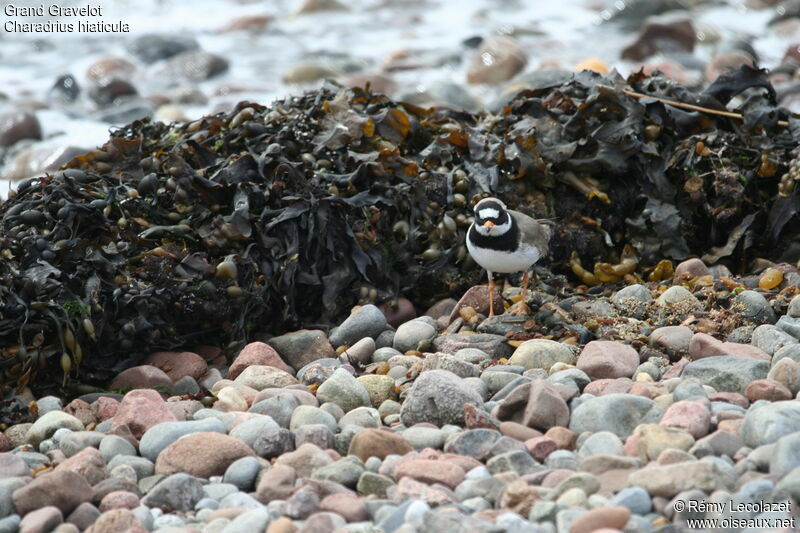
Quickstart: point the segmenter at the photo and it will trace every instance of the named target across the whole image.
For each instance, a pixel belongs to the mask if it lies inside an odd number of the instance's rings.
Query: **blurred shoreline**
[[[442,105],[471,110],[495,109],[511,95],[557,68],[569,73],[584,68],[603,70],[615,68],[624,76],[641,68],[661,70],[690,87],[712,78],[707,70],[735,66],[749,59],[764,68],[780,68],[787,48],[800,38],[797,18],[768,25],[781,11],[779,6],[734,0],[718,3],[699,1],[612,2],[576,0],[559,3],[485,0],[388,2],[384,1],[278,0],[267,2],[202,0],[191,5],[175,0],[148,0],[141,2],[58,3],[60,10],[91,8],[102,16],[9,17],[14,23],[107,24],[126,24],[128,33],[4,33],[0,34],[0,78],[5,81],[0,92],[0,194],[4,197],[11,182],[52,171],[76,154],[93,148],[107,140],[109,130],[144,116],[166,122],[193,120],[205,114],[231,109],[243,99],[269,105],[275,99],[317,87],[327,78],[349,86],[370,82],[373,90],[419,105]],[[656,51],[638,60],[622,57],[654,15],[658,24],[691,23],[686,43],[669,32],[650,35]],[[31,123],[8,136],[3,132],[25,118]],[[793,72],[784,80],[794,88]]]

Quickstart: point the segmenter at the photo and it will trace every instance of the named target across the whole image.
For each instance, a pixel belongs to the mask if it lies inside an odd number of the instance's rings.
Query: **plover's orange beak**
[[[496,225],[492,222],[487,220],[483,225],[486,228],[490,229]]]

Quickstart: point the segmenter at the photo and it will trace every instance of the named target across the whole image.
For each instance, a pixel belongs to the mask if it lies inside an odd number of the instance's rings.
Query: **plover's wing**
[[[547,256],[549,246],[548,246],[551,235],[551,229],[550,224],[546,222],[542,223],[523,213],[512,210],[507,210],[514,218],[520,230],[521,236],[521,242],[537,247],[540,252],[540,257]]]

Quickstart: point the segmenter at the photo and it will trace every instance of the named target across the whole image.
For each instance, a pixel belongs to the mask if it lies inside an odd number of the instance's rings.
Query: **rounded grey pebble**
[[[800,344],[791,344],[778,349],[775,353],[772,359],[771,367],[774,367],[778,361],[784,358],[788,358],[800,364]]]
[[[182,377],[174,383],[173,390],[173,395],[193,395],[199,393],[201,389],[197,381],[191,376],[186,375]]]
[[[298,428],[294,431],[295,437],[295,445],[297,449],[305,443],[311,443],[322,449],[329,449],[334,448],[335,444],[334,432],[327,426],[322,424],[307,424]]]
[[[0,519],[0,532],[7,533],[18,533],[21,521],[21,517],[15,513]]]
[[[205,509],[215,510],[219,508],[219,502],[211,498],[206,497],[199,500],[195,506],[195,510],[197,511]]]
[[[351,424],[367,428],[376,428],[381,426],[381,418],[377,409],[370,407],[359,407],[350,411],[340,418],[337,424],[340,428]]]
[[[404,353],[410,350],[416,350],[422,341],[430,341],[437,335],[437,327],[428,323],[422,319],[415,319],[401,324],[395,333],[393,343],[393,347],[400,352]]]
[[[372,405],[366,387],[354,377],[352,373],[342,367],[335,370],[319,387],[316,392],[317,399],[322,403],[332,402],[341,407],[344,412],[348,412],[358,407],[364,406],[368,407]]]
[[[120,464],[109,470],[109,477],[112,477],[121,479],[126,480],[135,485],[138,481],[138,475],[135,469],[131,465],[125,464]]]
[[[408,372],[408,368],[402,364],[397,366],[391,367],[387,375],[392,378],[396,380],[405,378]]]
[[[747,325],[736,328],[728,334],[725,340],[727,342],[732,342],[744,344],[751,344],[752,334],[755,328],[755,325]]]
[[[753,333],[751,344],[764,351],[769,355],[774,355],[780,349],[786,346],[798,343],[798,339],[773,325],[766,324],[757,327]]]
[[[304,383],[310,383],[316,380],[323,380],[330,376],[335,370],[344,364],[339,358],[321,358],[308,363],[298,371],[296,376],[298,380]]]
[[[119,455],[132,456],[137,454],[135,447],[125,439],[117,435],[107,435],[100,441],[99,450],[102,457],[108,463],[115,457]]]
[[[252,496],[244,492],[234,492],[224,497],[219,503],[219,507],[223,509],[228,508],[235,508],[254,509],[261,508],[263,505]]]
[[[403,438],[407,440],[415,450],[421,450],[425,448],[441,449],[444,445],[447,435],[442,429],[419,426],[416,426],[405,429],[402,433]]]
[[[160,516],[154,520],[153,525],[154,529],[156,530],[169,527],[181,527],[185,525],[185,521],[176,515],[169,514],[165,514]]]
[[[295,450],[295,441],[294,434],[290,431],[284,428],[272,428],[259,435],[253,445],[253,450],[261,457],[267,459],[271,459]]]
[[[110,430],[112,426],[113,422],[113,418],[109,418],[109,419],[103,421],[98,424],[95,428],[96,431],[104,433],[108,433]]]
[[[55,449],[59,449],[59,445],[51,439],[46,439],[41,441],[39,445],[39,452],[45,454]]]
[[[545,466],[552,469],[559,469],[578,470],[580,463],[574,452],[567,450],[556,450],[548,455],[545,461]]]
[[[509,383],[519,377],[519,373],[491,370],[487,369],[482,372],[480,379],[486,384],[489,394],[495,394]],[[482,391],[478,390],[479,393],[484,399],[488,397],[488,394],[481,394]]]
[[[361,426],[351,425],[343,426],[339,433],[335,435],[335,449],[341,456],[347,456],[347,452],[349,448],[350,442],[355,435],[355,434],[364,429]]]
[[[371,362],[374,353],[376,349],[376,343],[371,337],[365,337],[357,342],[346,350],[341,357],[344,360],[354,365],[365,365]]]
[[[107,465],[108,469],[112,469],[119,465],[125,464],[131,466],[136,472],[138,479],[141,480],[153,474],[154,470],[154,463],[146,458],[133,455],[117,455],[110,460]]]
[[[800,318],[796,318],[787,316],[781,316],[775,326],[796,338],[800,338]]]
[[[237,486],[230,483],[210,483],[203,486],[202,489],[203,494],[207,497],[215,500],[220,501],[228,495],[240,492]]]
[[[390,347],[393,345],[393,341],[395,332],[391,329],[387,329],[380,333],[375,340],[375,344],[378,349]]]
[[[787,309],[787,314],[788,316],[797,318],[800,317],[800,295],[793,298],[790,302]]]
[[[635,381],[637,375],[643,373],[648,375],[653,378],[654,381],[659,381],[661,374],[661,370],[658,366],[653,363],[648,361],[639,365],[635,371],[634,370],[633,378]]]
[[[351,345],[360,339],[366,337],[372,337],[374,340],[378,335],[389,327],[384,314],[379,308],[372,304],[368,304],[360,307],[350,314],[340,326],[332,330],[329,336],[329,341],[334,348],[343,345]]]
[[[252,405],[248,411],[260,414],[268,415],[283,428],[288,428],[294,411],[300,404],[296,397],[290,394],[280,394],[280,395],[260,401]]]
[[[251,532],[264,531],[272,518],[270,513],[264,506],[258,506],[260,507],[251,509],[239,515],[235,518],[224,528],[223,533]]]
[[[611,432],[607,431],[602,431],[590,434],[579,446],[577,454],[578,458],[583,459],[599,455],[616,455],[621,456],[625,455],[623,442],[618,436]]]
[[[647,288],[640,284],[635,284],[626,287],[616,292],[611,299],[613,304],[622,315],[638,319],[642,319],[646,317],[648,306],[653,300],[651,293]]]
[[[672,392],[674,401],[678,401],[702,398],[707,398],[708,395],[703,385],[697,380],[688,378],[683,380]]]
[[[341,409],[334,404],[323,404],[323,407],[315,407],[306,405],[302,405],[296,408],[292,414],[289,428],[292,432],[306,425],[313,425],[320,424],[326,426],[331,432],[335,432],[337,427],[337,418],[329,411],[335,408]]]
[[[364,464],[365,469],[370,472],[377,473],[382,463],[382,461],[377,457],[372,456],[367,459]]]
[[[157,483],[145,491],[144,479],[139,482],[140,488],[148,494],[142,500],[142,505],[153,508],[153,512],[162,508],[184,511],[194,509],[194,505],[203,497],[203,487],[201,481],[196,477],[180,472],[167,477],[159,476],[152,476]]]
[[[546,378],[550,382],[554,384],[566,384],[573,383],[579,390],[583,390],[583,388],[591,382],[591,378],[583,371],[577,368],[571,368],[569,369],[562,370],[555,372]]]
[[[377,348],[373,353],[372,358],[372,362],[375,363],[387,361],[392,357],[397,355],[401,355],[401,352],[391,347],[387,347]]]
[[[223,482],[234,485],[244,491],[250,491],[254,489],[256,479],[262,467],[260,461],[254,457],[251,456],[247,457],[243,457],[235,461],[228,466],[223,477]]]
[[[146,530],[153,530],[153,523],[154,519],[148,508],[144,505],[140,505],[132,510],[132,512]]]
[[[280,427],[277,422],[267,415],[257,415],[236,425],[229,433],[229,435],[243,442],[252,448],[259,436],[265,432],[279,429]]]
[[[483,511],[491,508],[491,504],[485,498],[479,497],[475,497],[462,501],[461,504],[466,507],[473,512]]]
[[[332,415],[334,419],[338,422],[341,417],[344,416],[345,412],[338,404],[331,402],[327,402],[320,405],[320,409]]]
[[[464,424],[464,404],[469,403],[478,407],[483,407],[483,397],[460,378],[451,372],[444,370],[431,370],[421,373],[409,390],[401,409],[401,418],[404,424],[411,425],[421,422],[429,422],[439,426],[446,424]]]
[[[761,324],[774,324],[777,318],[775,312],[767,300],[761,293],[751,290],[745,290],[736,295],[735,302],[741,309],[741,313],[755,322]]]
[[[489,360],[490,356],[484,351],[477,348],[463,348],[456,351],[454,355],[458,358],[466,362],[476,364]]]
[[[639,515],[644,515],[650,512],[652,509],[651,495],[643,488],[636,485],[631,487],[627,487],[621,490],[608,501],[608,505],[613,506],[623,506],[628,508],[632,514]]]
[[[311,477],[314,479],[320,479],[333,481],[352,489],[355,489],[360,477],[365,471],[364,465],[356,456],[348,456],[316,470]]]
[[[73,432],[73,430],[68,428],[58,428],[53,434],[50,438],[56,443],[60,444],[61,440],[67,435]]]
[[[63,403],[61,399],[57,397],[53,396],[45,396],[36,401],[39,417],[51,411],[59,411],[63,409]]]
[[[394,400],[388,399],[383,401],[379,407],[378,410],[381,417],[384,418],[389,415],[394,414],[399,414],[401,409],[401,404]]]
[[[96,431],[78,431],[71,432],[63,436],[60,440],[59,447],[66,457],[71,457],[87,447],[93,447],[98,448],[100,444],[106,435]]]

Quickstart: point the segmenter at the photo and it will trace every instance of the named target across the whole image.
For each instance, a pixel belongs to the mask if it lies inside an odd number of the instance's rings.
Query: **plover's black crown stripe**
[[[511,222],[511,228],[503,234],[486,236],[479,233],[474,224],[470,227],[467,237],[471,242],[476,247],[498,251],[513,252],[518,249],[520,235],[519,228],[513,217],[509,217]]]

